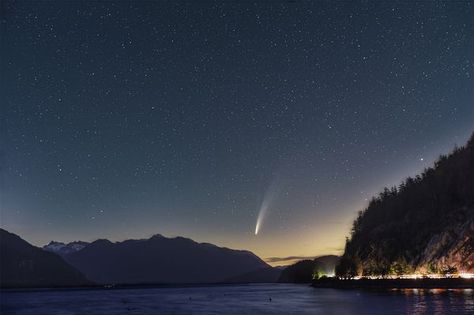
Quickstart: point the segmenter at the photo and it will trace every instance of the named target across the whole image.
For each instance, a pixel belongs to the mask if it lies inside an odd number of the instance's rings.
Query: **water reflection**
[[[157,288],[141,289],[91,290],[69,290],[5,292],[0,300],[0,314],[5,315],[68,314],[114,314],[170,314],[183,315],[196,314],[200,315],[217,314],[309,314],[313,315],[326,314],[364,315],[433,314],[443,315],[460,314],[474,314],[474,289],[398,289],[373,291],[361,290],[315,289],[305,285],[269,284],[271,285],[249,285]]]
[[[405,288],[403,289],[393,289],[389,291],[395,295],[400,295],[405,296],[406,314],[412,314],[416,315],[425,314],[434,314],[438,315],[451,314],[459,312],[468,313],[474,313],[474,289],[455,289],[435,288],[429,289]]]

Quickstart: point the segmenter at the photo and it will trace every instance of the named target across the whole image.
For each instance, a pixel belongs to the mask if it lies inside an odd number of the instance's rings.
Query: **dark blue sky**
[[[145,237],[158,233],[170,236],[180,235],[225,246],[250,249],[263,257],[336,253],[342,248],[353,217],[373,194],[432,164],[437,156],[463,144],[474,128],[474,2],[276,2],[157,2],[1,1],[1,69],[2,123],[1,143],[2,171],[1,226],[38,245],[52,240],[92,240],[100,237],[114,240]],[[256,220],[263,199],[269,206],[258,235],[254,235]]]

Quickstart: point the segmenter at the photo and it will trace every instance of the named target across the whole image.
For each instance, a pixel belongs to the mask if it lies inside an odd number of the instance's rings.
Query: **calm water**
[[[1,292],[1,314],[30,314],[34,315],[77,314],[236,314],[406,314],[474,314],[474,290],[410,290],[375,292],[352,290],[316,289],[303,285],[273,284],[275,285],[244,285],[197,287],[100,290]]]

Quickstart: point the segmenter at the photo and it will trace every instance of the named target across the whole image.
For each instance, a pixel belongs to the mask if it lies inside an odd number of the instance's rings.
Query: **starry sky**
[[[168,236],[183,236],[228,247],[248,249],[279,264],[282,257],[341,253],[354,216],[376,192],[430,166],[438,155],[464,143],[474,129],[474,2],[386,2],[226,1],[222,2],[18,1],[1,1],[1,119],[0,124],[1,226],[37,245],[58,241],[142,238],[158,233]],[[257,236],[254,227],[262,204],[269,205]]]

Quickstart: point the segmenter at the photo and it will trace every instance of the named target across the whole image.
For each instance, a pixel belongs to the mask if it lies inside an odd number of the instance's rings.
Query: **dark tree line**
[[[358,275],[377,275],[400,274],[412,272],[417,266],[419,258],[432,236],[442,231],[449,225],[464,221],[473,216],[474,208],[474,133],[464,147],[457,147],[448,155],[441,155],[432,168],[425,169],[423,173],[413,178],[408,177],[397,187],[386,188],[377,196],[372,199],[365,210],[359,212],[358,216],[354,221],[350,236],[346,241],[345,252],[336,270],[337,275],[343,277],[350,277]]]

